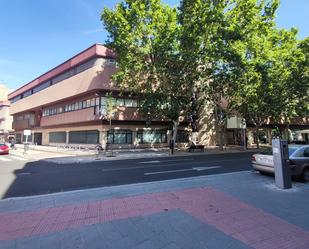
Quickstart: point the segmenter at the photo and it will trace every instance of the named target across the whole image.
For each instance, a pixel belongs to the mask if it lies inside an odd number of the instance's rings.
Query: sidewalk
[[[289,190],[280,190],[275,187],[273,178],[264,176],[251,172],[234,173],[138,184],[91,189],[31,197],[7,199],[0,201],[0,248],[27,248],[31,249],[42,248],[46,249],[57,248],[83,248],[87,249],[98,248],[118,249],[125,248],[140,249],[153,248],[157,249],[196,248],[220,249],[225,248],[257,248],[261,249],[294,248],[309,248],[309,217],[308,213],[309,201],[309,184],[293,183],[293,188]]]
[[[183,149],[177,149],[173,155],[170,155],[169,149],[165,148],[136,149],[126,150],[113,150],[113,156],[111,156],[111,151],[108,151],[99,155],[96,154],[95,151],[88,150],[84,151],[80,150],[72,151],[74,150],[62,150],[56,147],[48,146],[30,146],[30,150],[28,150],[25,154],[23,149],[23,145],[18,145],[16,150],[11,150],[10,153],[15,155],[22,156],[30,160],[43,160],[54,163],[58,164],[81,163],[87,163],[102,160],[102,161],[119,160],[135,159],[144,158],[169,157],[200,155],[206,155],[224,153],[234,153],[253,151],[251,152],[257,151],[256,148],[250,148],[246,151],[240,146],[233,146],[227,147],[221,152],[218,147],[206,147],[204,152],[189,152]]]

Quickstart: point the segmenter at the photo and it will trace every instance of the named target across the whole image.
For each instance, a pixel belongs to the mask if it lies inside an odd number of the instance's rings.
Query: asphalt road
[[[246,153],[220,154],[214,155],[196,155],[181,157],[174,157],[138,159],[111,161],[99,161],[90,163],[76,164],[55,164],[50,162],[42,161],[25,162],[16,160],[4,163],[0,162],[0,176],[3,180],[11,168],[11,175],[14,175],[14,179],[9,183],[5,181],[0,182],[1,189],[6,189],[2,196],[4,198],[35,195],[42,194],[65,191],[106,186],[110,186],[134,183],[156,181],[205,175],[221,174],[224,173],[251,170],[250,161],[250,155],[253,153]]]

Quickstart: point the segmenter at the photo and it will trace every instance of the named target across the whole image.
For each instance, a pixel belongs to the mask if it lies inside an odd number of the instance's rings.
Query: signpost
[[[288,189],[292,187],[290,170],[288,164],[289,155],[288,154],[288,142],[284,140],[277,139],[273,139],[272,141],[273,159],[275,175],[275,182],[277,187],[283,189]]]
[[[24,154],[26,154],[26,153],[29,148],[28,140],[28,136],[31,136],[32,131],[30,130],[24,130],[24,134],[26,138],[26,142],[24,144]]]
[[[244,150],[248,149],[247,148],[246,129],[246,120],[244,119],[242,119],[240,126],[243,130],[243,138]]]

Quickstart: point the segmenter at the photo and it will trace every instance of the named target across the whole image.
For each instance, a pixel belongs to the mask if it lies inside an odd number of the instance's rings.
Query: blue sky
[[[0,3],[0,83],[3,82],[13,89],[16,89],[25,84],[95,43],[103,43],[106,39],[107,35],[103,28],[100,18],[100,13],[104,6],[112,7],[118,0],[42,0],[7,0]],[[301,39],[309,35],[308,15],[309,11],[309,0],[281,0],[281,5],[277,14],[277,26],[286,28],[295,27],[299,28],[299,38]],[[179,0],[166,0],[164,1],[174,6],[178,4]]]

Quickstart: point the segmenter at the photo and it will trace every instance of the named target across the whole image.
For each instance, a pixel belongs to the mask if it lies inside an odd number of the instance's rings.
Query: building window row
[[[35,119],[34,118],[35,115],[32,113],[27,113],[25,114],[14,115],[13,118],[14,121],[29,120]]]
[[[139,130],[136,134],[136,142],[142,144],[162,144],[167,143],[167,130]],[[86,130],[84,131],[72,131],[68,132],[68,144],[99,144],[99,130]],[[125,129],[119,130],[111,130],[107,131],[107,142],[110,144],[133,144],[133,131]],[[63,131],[59,131],[55,132],[49,132],[49,143],[67,143],[67,132]],[[177,138],[177,142],[185,142],[189,142],[189,133],[186,131],[182,131],[178,131],[181,137],[180,141]],[[20,143],[26,139],[21,133],[16,133],[16,142]],[[28,141],[32,141],[32,136],[28,137]]]
[[[67,104],[63,106],[51,107],[44,109],[42,115],[43,117],[60,114],[64,112],[67,112],[79,110],[92,107],[96,107],[97,111],[97,113],[99,113],[99,109],[105,109],[107,108],[106,103],[106,97],[101,97],[101,102],[99,97],[88,99],[82,101],[78,101],[73,103]],[[113,98],[113,105],[118,106],[122,107],[122,106],[135,108],[138,107],[138,102],[136,99],[122,98]],[[101,103],[101,107],[100,104]]]
[[[150,144],[167,143],[167,130],[149,130],[145,131],[138,131],[136,139],[138,143],[145,144]],[[99,141],[99,131],[95,130],[88,131],[69,131],[69,144],[97,144]],[[107,142],[110,144],[132,144],[133,140],[132,136],[133,132],[130,130],[111,130],[107,132]],[[49,132],[49,143],[66,143],[66,132]]]
[[[107,132],[107,140],[109,144],[132,144],[132,131],[128,130],[111,130]]]
[[[54,115],[60,114],[64,112],[69,112],[84,109],[96,106],[99,102],[99,97],[95,98],[87,99],[86,100],[74,102],[74,103],[67,104],[63,106],[53,107],[48,108],[44,109],[43,110],[42,116],[44,117]]]
[[[92,67],[97,65],[108,66],[113,66],[117,65],[115,59],[95,58],[93,58],[83,63],[78,66],[74,67],[71,69],[56,76],[50,80],[46,81],[39,85],[38,85],[31,89],[11,99],[10,100],[11,104],[23,98],[25,98],[31,95],[43,90],[52,85],[57,84],[57,83],[73,76]]]
[[[99,142],[99,131],[97,130],[89,130],[87,131],[73,131],[69,132],[69,143],[72,144],[98,144]]]
[[[167,131],[165,130],[148,130],[144,131],[138,131],[137,134],[137,142],[141,144],[154,144],[163,143],[167,143]]]

